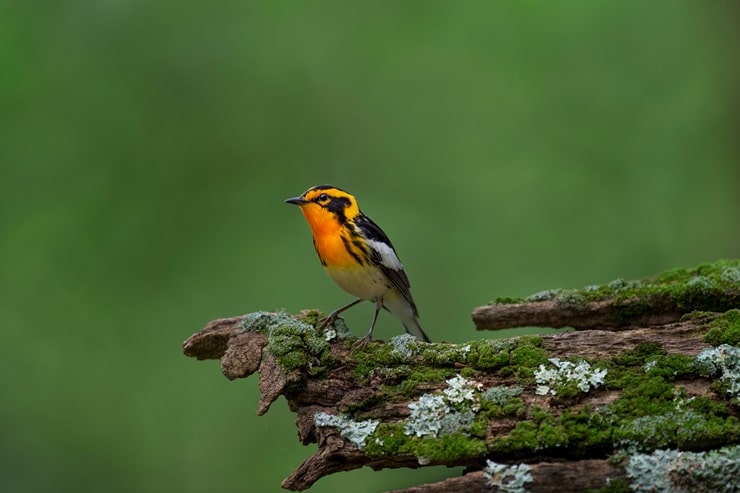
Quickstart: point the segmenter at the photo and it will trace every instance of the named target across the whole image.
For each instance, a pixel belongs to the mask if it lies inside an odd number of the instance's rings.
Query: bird
[[[339,314],[363,301],[368,300],[374,302],[374,312],[369,331],[358,343],[366,344],[371,340],[380,309],[384,308],[401,321],[406,331],[420,341],[431,342],[419,323],[419,314],[410,292],[410,284],[401,262],[389,238],[380,227],[361,211],[354,196],[339,188],[329,185],[318,185],[310,188],[299,196],[286,199],[285,202],[299,206],[312,231],[314,247],[325,270],[338,286],[357,299],[333,311],[320,322],[319,329],[334,322]]]

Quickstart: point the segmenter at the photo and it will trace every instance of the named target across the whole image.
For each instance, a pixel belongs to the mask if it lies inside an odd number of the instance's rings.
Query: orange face
[[[353,196],[338,188],[325,185],[311,188],[298,197],[286,200],[286,202],[298,205],[312,230],[315,247],[322,263],[327,269],[348,267],[357,265],[362,252],[358,251],[359,247],[353,242],[352,233],[354,229],[347,227],[347,222],[361,213]]]

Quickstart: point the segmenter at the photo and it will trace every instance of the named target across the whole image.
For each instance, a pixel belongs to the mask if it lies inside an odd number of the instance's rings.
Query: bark
[[[384,383],[378,378],[359,386],[351,371],[357,363],[353,358],[352,347],[339,340],[331,345],[331,353],[339,364],[321,378],[307,378],[294,372],[286,372],[269,352],[265,334],[244,330],[240,327],[243,316],[213,321],[184,343],[185,354],[201,359],[220,358],[223,372],[228,379],[243,378],[259,370],[259,387],[262,393],[257,414],[264,414],[274,400],[283,395],[287,398],[291,409],[296,412],[299,437],[304,444],[318,442],[318,450],[281,484],[289,490],[304,490],[325,475],[367,466],[376,469],[405,467],[416,468],[422,465],[417,458],[409,454],[386,457],[369,457],[331,428],[317,428],[312,417],[319,412],[337,413],[347,411],[355,402],[378,401],[377,405],[363,411],[357,417],[370,416],[392,422],[409,416],[408,402],[385,403],[376,390]],[[617,332],[602,330],[571,332],[542,336],[544,349],[553,357],[608,358],[643,343],[659,342],[669,354],[695,355],[709,345],[701,341],[707,326],[707,319],[686,320],[656,327],[647,327]],[[568,481],[570,492],[603,486],[606,477],[616,478],[625,475],[619,469],[609,465],[605,459],[593,460],[584,459],[566,462],[541,462],[534,464],[532,492],[558,491],[563,481]],[[483,475],[479,472],[439,483],[405,490],[411,492],[472,491],[486,487]],[[614,402],[620,394],[615,391],[604,390],[588,393],[577,404],[595,409]],[[530,394],[523,397],[528,409],[537,406],[551,409],[556,413],[562,404],[547,397]],[[511,380],[494,372],[477,374],[474,381],[484,388],[508,384]],[[503,419],[490,425],[489,438],[504,435],[515,428],[516,420]],[[694,396],[711,394],[707,381],[683,381],[681,386]],[[450,466],[471,466],[478,469],[486,465],[483,457],[477,460],[467,457],[443,464]],[[444,385],[430,383],[418,389],[420,393],[443,389]],[[522,459],[537,460],[536,455]],[[435,465],[440,463],[431,462],[423,465]],[[516,459],[503,457],[498,460]]]
[[[583,410],[609,409],[615,422],[632,411],[613,406],[629,391],[629,384],[612,385],[565,397],[537,394],[530,367],[516,359],[528,338],[501,339],[463,345],[418,343],[413,354],[404,358],[390,356],[389,345],[375,340],[365,348],[354,346],[353,341],[336,338],[323,346],[307,323],[316,319],[315,314],[303,313],[294,318],[284,314],[263,313],[215,320],[184,342],[184,354],[200,359],[220,359],[223,373],[229,379],[244,378],[258,371],[261,396],[257,415],[263,415],[280,395],[284,395],[296,417],[299,439],[304,444],[316,443],[319,447],[281,485],[290,490],[304,490],[326,475],[367,466],[377,470],[388,468],[416,468],[431,465],[466,466],[463,476],[399,491],[410,493],[496,491],[483,471],[489,459],[501,464],[529,464],[532,482],[526,486],[530,492],[581,491],[605,487],[608,479],[626,478],[624,466],[608,460],[619,449],[616,444],[602,442],[595,444],[579,437],[568,437],[564,446],[496,448],[501,439],[514,439],[524,422],[536,427],[543,412],[552,419],[574,415]],[[549,358],[585,359],[616,366],[626,351],[659,346],[662,355],[693,357],[711,345],[703,339],[720,317],[739,305],[736,291],[725,297],[723,309],[701,315],[684,316],[692,307],[685,303],[677,310],[660,309],[614,323],[614,299],[572,304],[548,300],[489,306],[476,309],[473,316],[478,328],[522,326],[572,326],[581,330],[539,336],[535,350],[544,351]],[[442,395],[448,385],[449,375],[464,372],[477,390],[522,385],[521,408],[512,414],[492,418],[471,444],[483,444],[483,449],[472,449],[445,457],[426,457],[416,448],[425,438],[400,436],[406,446],[386,454],[359,448],[336,426],[316,426],[315,417],[319,412],[334,416],[349,415],[354,421],[372,420],[389,425],[405,424],[421,394]],[[737,423],[738,408],[709,377],[689,373],[666,379],[679,401],[676,408],[700,398],[722,407],[719,415],[728,423]],[[740,443],[740,426],[727,426],[719,437],[683,440],[682,446],[696,451],[709,450]],[[438,371],[444,378],[419,378],[408,394],[393,393],[418,371]],[[484,359],[485,352],[511,359],[500,365]],[[279,331],[295,322],[302,325],[295,334]],[[656,447],[650,443],[635,444],[649,451]],[[265,321],[263,326],[248,324],[257,319]],[[707,415],[706,424],[715,417]],[[694,306],[706,307],[701,301]]]

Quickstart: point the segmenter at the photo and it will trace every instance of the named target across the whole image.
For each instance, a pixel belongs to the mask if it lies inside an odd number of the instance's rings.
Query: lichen
[[[541,364],[534,374],[535,380],[538,385],[535,392],[539,395],[559,395],[569,397],[575,395],[578,391],[586,393],[593,388],[597,388],[605,384],[606,369],[592,369],[590,364],[584,360],[580,360],[576,363],[568,361],[562,361],[558,358],[552,358],[548,360],[554,365],[555,369],[547,368]]]
[[[300,333],[310,330],[313,327],[302,320],[283,311],[273,312],[259,311],[245,315],[241,321],[241,326],[243,331],[253,331],[266,333],[270,333],[279,328],[283,328]]]
[[[478,406],[472,405],[477,399],[475,393],[476,388],[475,383],[457,375],[447,381],[448,386],[439,394],[424,394],[417,400],[408,404],[411,413],[406,421],[404,431],[408,436],[425,437],[436,437],[468,430],[475,418],[474,410]]]
[[[630,486],[635,493],[689,493],[706,492],[729,493],[737,491],[737,482],[740,475],[740,446],[732,446],[717,450],[696,453],[687,451],[667,450],[656,450],[649,454],[636,454],[630,457],[625,469],[631,481]]]
[[[517,385],[513,386],[494,386],[480,393],[480,398],[481,412],[487,420],[491,421],[499,418],[516,416],[523,417],[525,414],[526,406],[523,399],[519,397],[525,389],[520,386]]]
[[[390,339],[389,343],[392,348],[391,353],[396,356],[401,360],[406,360],[417,354],[420,348],[420,345],[415,336],[405,333],[404,334],[396,336]]]
[[[642,416],[621,425],[615,433],[618,445],[632,450],[643,451],[653,450],[658,448],[673,447],[685,448],[692,444],[697,434],[706,429],[708,422],[704,416],[692,410],[679,411],[675,410],[661,415],[651,416]]]
[[[525,464],[510,465],[500,464],[487,459],[487,464],[483,471],[484,476],[488,479],[488,485],[497,488],[497,492],[506,493],[525,493],[529,491],[524,485],[533,481],[531,474],[531,467]]]
[[[317,427],[332,427],[337,429],[342,437],[351,442],[361,450],[363,449],[368,438],[377,428],[379,421],[375,420],[356,421],[345,415],[333,415],[323,412],[319,412],[314,415],[314,422]]]
[[[426,436],[437,436],[441,430],[441,419],[451,411],[442,395],[423,394],[417,401],[408,404],[411,413],[405,424],[405,434],[421,437]]]
[[[521,394],[524,389],[520,386],[495,386],[485,390],[481,394],[481,399],[495,405],[502,406],[508,403],[513,399]]]
[[[476,390],[476,386],[474,382],[464,378],[459,374],[446,381],[448,386],[443,392],[446,401],[453,404],[460,404],[466,401],[474,402],[475,398],[474,391]]]
[[[725,392],[729,394],[732,399],[736,401],[740,401],[740,348],[723,344],[715,348],[707,348],[697,355],[696,360],[696,364],[700,371],[703,375],[713,377],[718,376],[720,381],[725,388]]]
[[[682,378],[695,379],[698,371],[693,357],[667,353],[660,344],[641,344],[610,359],[598,361],[593,368],[583,365],[577,373],[578,363],[557,361],[554,369],[540,368],[535,372],[536,383],[555,390],[559,404],[569,406],[564,411],[534,406],[525,411],[525,407],[514,408],[513,403],[522,401],[517,397],[510,398],[509,409],[518,419],[516,425],[508,434],[495,437],[489,444],[489,452],[516,457],[523,457],[544,451],[557,454],[566,446],[570,455],[605,453],[621,447],[636,451],[649,451],[660,448],[702,449],[740,441],[740,424],[729,402],[704,396],[688,395],[681,385]],[[585,394],[581,391],[593,389],[592,383],[619,392],[618,397],[611,403],[591,411],[588,406],[578,407],[578,401]],[[491,402],[498,395],[507,396],[502,389],[481,392],[481,409],[492,419],[505,416],[500,405]],[[566,381],[570,376],[570,383],[562,387],[556,375],[562,365]],[[719,371],[713,367],[708,370],[716,373],[719,382]],[[524,393],[531,392],[529,385],[524,385]],[[599,370],[598,375],[591,375],[595,369]]]
[[[413,454],[421,464],[444,463],[483,457],[525,457],[535,453],[554,456],[582,457],[611,454],[615,448],[644,452],[665,448],[700,450],[740,441],[740,423],[737,416],[740,364],[740,350],[735,346],[719,345],[695,358],[669,353],[658,343],[641,344],[610,359],[585,361],[549,359],[541,337],[534,336],[497,340],[474,341],[459,345],[421,344],[409,335],[396,336],[386,344],[377,340],[363,347],[352,346],[352,339],[343,343],[351,351],[345,361],[338,362],[324,331],[316,331],[311,322],[317,322],[319,312],[305,312],[296,317],[283,313],[256,312],[243,318],[242,329],[266,333],[268,348],[282,367],[297,374],[316,376],[338,364],[347,365],[358,384],[373,382],[378,392],[341,407],[342,415],[316,415],[316,426],[335,426],[343,437],[373,457]],[[705,315],[715,323],[708,333],[720,340],[737,338],[740,310],[732,310],[721,317]],[[681,386],[682,378],[695,379],[698,374],[716,379],[714,389],[731,399],[716,399],[716,395],[691,397]],[[403,402],[408,403],[409,417],[395,422],[382,422],[376,408]],[[692,290],[712,292],[719,284],[716,276],[697,271],[685,284]],[[586,392],[605,387],[617,398],[594,410],[581,402]],[[475,379],[482,372],[509,383],[482,390]],[[534,394],[548,394],[557,406],[543,409],[533,404]],[[491,437],[491,422],[500,418],[514,428]],[[622,281],[610,284],[617,291],[642,288],[642,282]],[[580,299],[555,294],[559,302],[578,303]],[[666,273],[666,281],[677,282],[682,272]],[[591,286],[586,292],[595,295],[602,290]],[[724,277],[737,275],[731,269]]]

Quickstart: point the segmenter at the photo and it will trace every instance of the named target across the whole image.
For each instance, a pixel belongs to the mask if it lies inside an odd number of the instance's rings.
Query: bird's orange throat
[[[313,235],[315,248],[323,264],[339,268],[351,266],[355,265],[356,263],[347,249],[342,239],[342,226],[335,216],[315,204],[306,204],[300,208],[311,228]]]
[[[341,229],[341,225],[334,215],[329,213],[318,205],[311,203],[301,206],[301,211],[306,219],[312,230],[314,238],[318,238],[326,236],[338,236]]]

